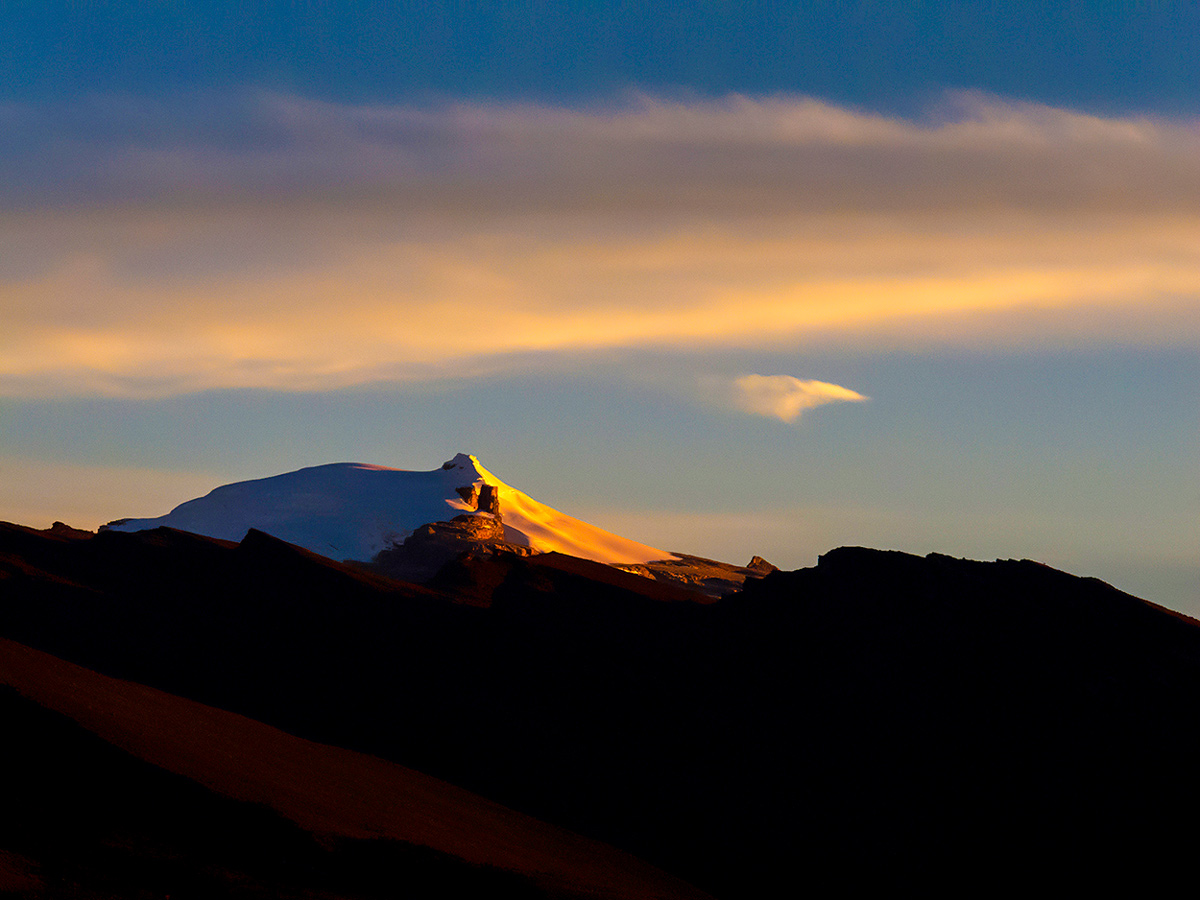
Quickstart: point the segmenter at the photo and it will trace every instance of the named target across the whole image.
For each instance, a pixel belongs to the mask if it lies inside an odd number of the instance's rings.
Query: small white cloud
[[[802,380],[786,375],[765,376],[756,374],[749,374],[737,378],[734,383],[736,406],[746,412],[779,419],[785,422],[795,421],[804,410],[835,402],[860,402],[870,399],[850,389],[831,383],[813,380]]]

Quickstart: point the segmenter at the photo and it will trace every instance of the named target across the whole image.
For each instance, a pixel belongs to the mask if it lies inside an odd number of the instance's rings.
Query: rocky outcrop
[[[480,488],[477,505],[478,511],[494,514],[498,519],[501,515],[499,489],[494,485],[483,483]]]
[[[405,545],[411,544],[416,545],[432,542],[466,542],[499,541],[503,539],[503,523],[498,515],[473,513],[459,515],[447,522],[430,523],[417,529],[404,541]]]
[[[485,546],[503,543],[503,523],[498,515],[475,513],[458,515],[449,521],[429,523],[416,529],[401,543],[379,553],[372,562],[377,569],[387,575],[408,581],[422,583],[429,580],[448,562],[463,553]]]
[[[619,570],[651,579],[654,577],[649,568],[643,564],[613,564],[612,567]]]
[[[742,567],[701,557],[675,552],[674,559],[653,561],[637,568],[646,570],[645,575],[659,581],[674,582],[705,595],[712,599],[718,599],[726,594],[739,590],[746,581],[763,577],[767,572],[758,568]],[[632,571],[632,567],[623,567],[628,571]]]
[[[760,556],[754,555],[745,568],[764,575],[780,570],[775,566]]]
[[[712,599],[717,599],[729,593],[740,590],[747,581],[759,579],[779,569],[757,555],[753,556],[748,566],[742,567],[705,558],[676,552],[674,559],[654,561],[642,565],[630,566],[617,566],[623,570],[664,582],[673,582],[698,592]]]
[[[475,507],[475,512],[458,515],[448,521],[428,523],[417,528],[401,543],[379,553],[372,561],[373,568],[389,576],[417,583],[427,583],[448,563],[468,553],[478,558],[499,552],[524,556],[535,552],[532,548],[508,543],[504,538],[504,527],[498,490],[495,486],[484,483],[478,490],[474,484],[457,489],[458,493],[468,505]]]
[[[74,528],[61,521],[55,521],[47,531],[48,534],[58,538],[75,539],[87,539],[92,537],[95,533],[88,531]]]

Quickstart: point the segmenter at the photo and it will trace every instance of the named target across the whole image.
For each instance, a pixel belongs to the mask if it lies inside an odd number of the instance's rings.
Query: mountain
[[[544,552],[554,551],[605,563],[630,565],[675,558],[670,553],[610,533],[544,505],[492,475],[474,456],[460,453],[433,471],[410,471],[356,463],[325,464],[271,477],[220,486],[203,497],[183,503],[164,516],[146,519],[120,519],[104,527],[112,531],[137,531],[163,526],[239,542],[252,527],[333,559],[368,561],[399,546],[425,524],[456,522],[464,535]]]
[[[422,587],[326,558],[254,530],[237,543],[161,528],[129,533],[0,527],[0,636],[100,675],[242,717],[243,724],[194,729],[190,752],[200,763],[179,775],[214,790],[226,727],[250,734],[252,721],[301,741],[378,758],[535,820],[619,849],[722,900],[811,891],[820,894],[907,886],[940,894],[1136,887],[1145,894],[1190,871],[1200,799],[1200,624],[1105,585],[1027,561],[982,562],[855,548],[833,549],[812,568],[770,573],[711,603],[685,588],[558,553],[460,555]],[[46,755],[45,714],[70,714],[55,691],[65,690],[94,730],[100,717],[139,714],[130,693],[91,693],[91,675],[57,681],[37,666],[18,690],[43,710],[4,706],[9,772],[23,772]],[[106,832],[99,845],[22,845],[23,823],[15,817],[0,846],[0,872],[33,879],[53,864],[75,870],[125,838]],[[232,854],[278,867],[276,851],[252,843],[262,805],[227,809]],[[285,788],[303,809],[330,797],[308,774],[274,781],[239,769],[270,798]],[[103,786],[114,744],[93,742],[61,771]],[[153,832],[154,811],[136,807],[123,822],[136,841]],[[176,846],[210,859],[205,837],[184,831]],[[397,891],[424,878],[422,865],[394,868]],[[175,700],[162,699],[165,721],[185,714]],[[520,884],[551,897],[545,880]],[[36,816],[40,786],[24,809]]]
[[[80,896],[314,897],[394,895],[399,888],[406,897],[593,898],[704,900],[704,894],[626,854],[500,806],[447,783],[375,757],[298,738],[264,724],[138,684],[105,676],[0,638],[0,714],[10,730],[0,753],[5,772],[22,775],[6,792],[0,849],[0,894],[23,881],[25,893]]]

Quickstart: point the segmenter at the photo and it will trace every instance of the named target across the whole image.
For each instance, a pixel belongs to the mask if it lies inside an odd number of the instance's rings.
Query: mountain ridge
[[[402,863],[409,847],[427,848],[448,862],[446,873],[468,881],[467,889],[512,890],[519,896],[605,897],[614,900],[703,900],[708,896],[629,855],[504,808],[450,784],[378,758],[298,738],[258,722],[135,683],[108,677],[11,641],[0,639],[0,687],[8,688],[46,710],[63,716],[128,756],[126,770],[138,760],[184,778],[234,802],[223,805],[234,816],[240,807],[269,810],[315,840],[307,852],[335,860],[351,847],[374,846],[378,854],[394,853]],[[21,848],[47,857],[51,852],[26,835]],[[507,872],[519,877],[510,886],[503,877]]]
[[[555,554],[462,556],[424,587],[374,575],[257,532],[235,544],[170,529],[95,535],[0,525],[0,635],[97,671],[237,713],[303,738],[389,759],[539,819],[618,847],[724,900],[770,896],[782,881],[824,888],[910,884],[953,890],[974,884],[1030,885],[1050,874],[1064,884],[1108,884],[1125,877],[1153,883],[1190,865],[1200,788],[1193,750],[1200,742],[1200,624],[1105,585],[1028,561],[986,562],[848,547],[826,552],[815,567],[767,575],[714,602],[691,602],[659,582]]]
[[[424,525],[493,518],[502,530],[502,542],[540,552],[556,551],[609,564],[631,565],[675,558],[673,554],[605,531],[539,502],[496,477],[471,454],[460,453],[431,471],[413,471],[360,463],[333,463],[307,467],[283,474],[222,485],[157,517],[117,519],[101,527],[111,531],[134,531],[163,526],[238,542],[252,527],[334,559],[368,562],[398,547]]]

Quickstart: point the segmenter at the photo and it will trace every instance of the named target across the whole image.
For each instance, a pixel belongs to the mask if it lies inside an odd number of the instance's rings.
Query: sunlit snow
[[[220,486],[203,497],[183,503],[161,518],[131,519],[107,527],[112,531],[134,531],[164,526],[239,542],[252,527],[331,558],[367,560],[403,539],[419,526],[474,512],[456,489],[487,483],[498,488],[506,541],[544,551],[557,551],[606,563],[630,564],[671,557],[670,553],[607,532],[548,507],[498,479],[472,456],[460,453],[440,468],[425,473],[357,463],[338,463],[311,467],[276,476]]]

